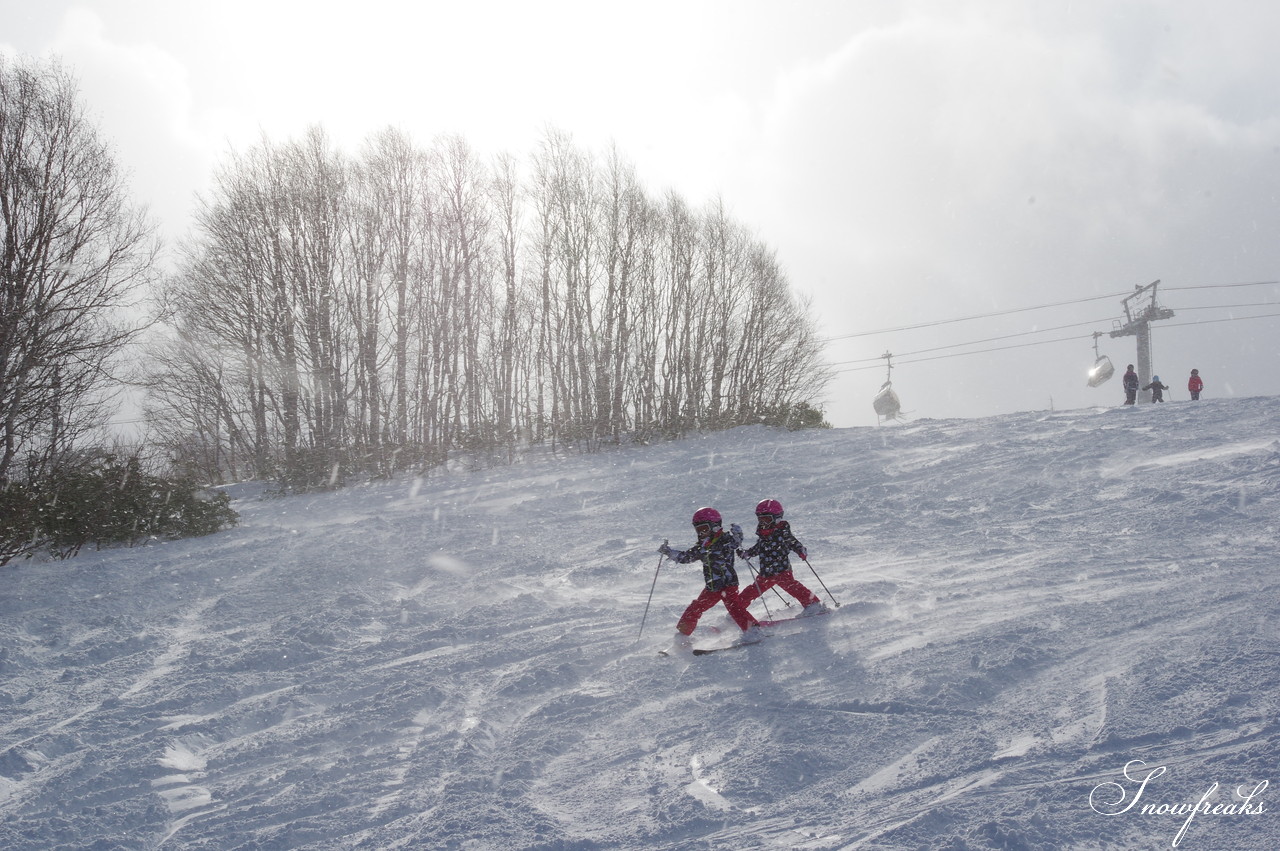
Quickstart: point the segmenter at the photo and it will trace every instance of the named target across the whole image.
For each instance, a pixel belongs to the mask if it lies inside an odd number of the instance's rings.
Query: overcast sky
[[[824,402],[836,426],[873,425],[872,400],[887,375],[881,353],[894,352],[893,381],[908,417],[971,417],[1014,411],[1116,404],[1123,397],[1118,380],[1088,389],[1084,375],[1094,358],[1092,332],[1114,329],[1124,296],[1158,278],[1160,303],[1177,316],[1154,326],[1154,367],[1181,401],[1190,368],[1201,369],[1208,398],[1280,394],[1280,317],[1241,319],[1280,313],[1280,285],[1226,286],[1280,280],[1280,65],[1275,56],[1280,3],[1096,0],[1065,2],[767,2],[424,2],[280,0],[95,0],[0,0],[0,51],[60,57],[79,78],[82,95],[169,238],[187,232],[193,197],[228,151],[297,136],[316,123],[352,154],[372,132],[394,124],[424,144],[440,133],[462,134],[480,154],[528,155],[549,126],[594,151],[614,142],[654,195],[672,189],[696,205],[719,195],[732,215],[775,249],[796,293],[813,298],[815,322],[841,372]],[[1097,345],[1120,369],[1135,358],[1134,339],[1102,337]]]

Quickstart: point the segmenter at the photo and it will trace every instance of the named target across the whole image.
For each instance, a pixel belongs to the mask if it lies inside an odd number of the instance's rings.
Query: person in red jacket
[[[1192,400],[1199,400],[1200,394],[1203,389],[1204,384],[1202,379],[1200,378],[1198,369],[1192,368],[1188,384],[1188,388]]]
[[[751,548],[738,552],[744,559],[759,555],[760,561],[759,574],[755,582],[739,593],[739,600],[745,607],[777,584],[802,604],[805,615],[820,613],[826,609],[817,596],[794,577],[789,560],[789,553],[793,552],[802,559],[807,559],[806,550],[792,532],[788,521],[782,520],[783,508],[777,499],[765,499],[756,506],[758,540]]]

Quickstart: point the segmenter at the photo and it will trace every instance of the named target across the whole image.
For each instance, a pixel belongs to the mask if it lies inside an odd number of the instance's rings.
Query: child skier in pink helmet
[[[699,539],[694,546],[681,552],[664,543],[659,549],[660,553],[678,563],[702,562],[705,587],[698,597],[689,604],[677,624],[676,647],[687,648],[691,643],[690,637],[702,615],[721,601],[737,625],[742,629],[747,640],[756,637],[757,621],[739,600],[738,589],[739,581],[734,565],[735,553],[741,545],[743,534],[738,524],[732,524],[728,533],[721,528],[722,516],[715,508],[705,507],[694,512],[692,523]]]
[[[747,606],[775,585],[786,591],[803,605],[805,615],[820,613],[826,609],[817,596],[794,577],[789,560],[789,552],[795,552],[802,560],[807,558],[806,550],[791,531],[789,523],[782,519],[784,511],[780,502],[775,499],[765,499],[758,503],[755,510],[758,522],[757,532],[758,540],[752,547],[738,554],[744,558],[759,556],[760,565],[756,581],[738,594],[742,605]]]

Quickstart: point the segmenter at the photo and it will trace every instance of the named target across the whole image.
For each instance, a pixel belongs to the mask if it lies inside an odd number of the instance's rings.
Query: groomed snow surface
[[[8,849],[1103,849],[1272,849],[1280,847],[1280,398],[1256,398],[1036,413],[797,433],[750,427],[674,443],[349,487],[336,493],[265,499],[261,487],[234,488],[242,525],[214,536],[0,569],[0,847]],[[759,645],[700,657],[661,658],[679,614],[700,588],[698,567],[662,563],[642,637],[637,637],[664,539],[690,546],[692,510],[709,503],[753,534],[752,507],[762,497],[777,497],[839,607],[831,615],[776,626]],[[718,606],[694,636],[702,646],[729,641],[737,630]],[[774,618],[792,613],[772,592],[765,599]],[[802,562],[795,575],[832,602]]]

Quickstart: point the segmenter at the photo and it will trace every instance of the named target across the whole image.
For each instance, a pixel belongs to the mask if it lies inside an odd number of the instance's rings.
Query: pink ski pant
[[[677,624],[677,631],[689,636],[694,630],[701,616],[718,603],[723,602],[730,615],[738,626],[744,631],[757,624],[757,620],[747,611],[746,606],[742,603],[735,587],[727,587],[720,591],[704,589],[698,597],[689,604]]]
[[[776,585],[786,591],[805,606],[819,602],[819,598],[795,578],[790,570],[785,572],[768,576],[761,575],[757,577],[756,582],[749,586],[739,594],[739,601],[745,607]]]

